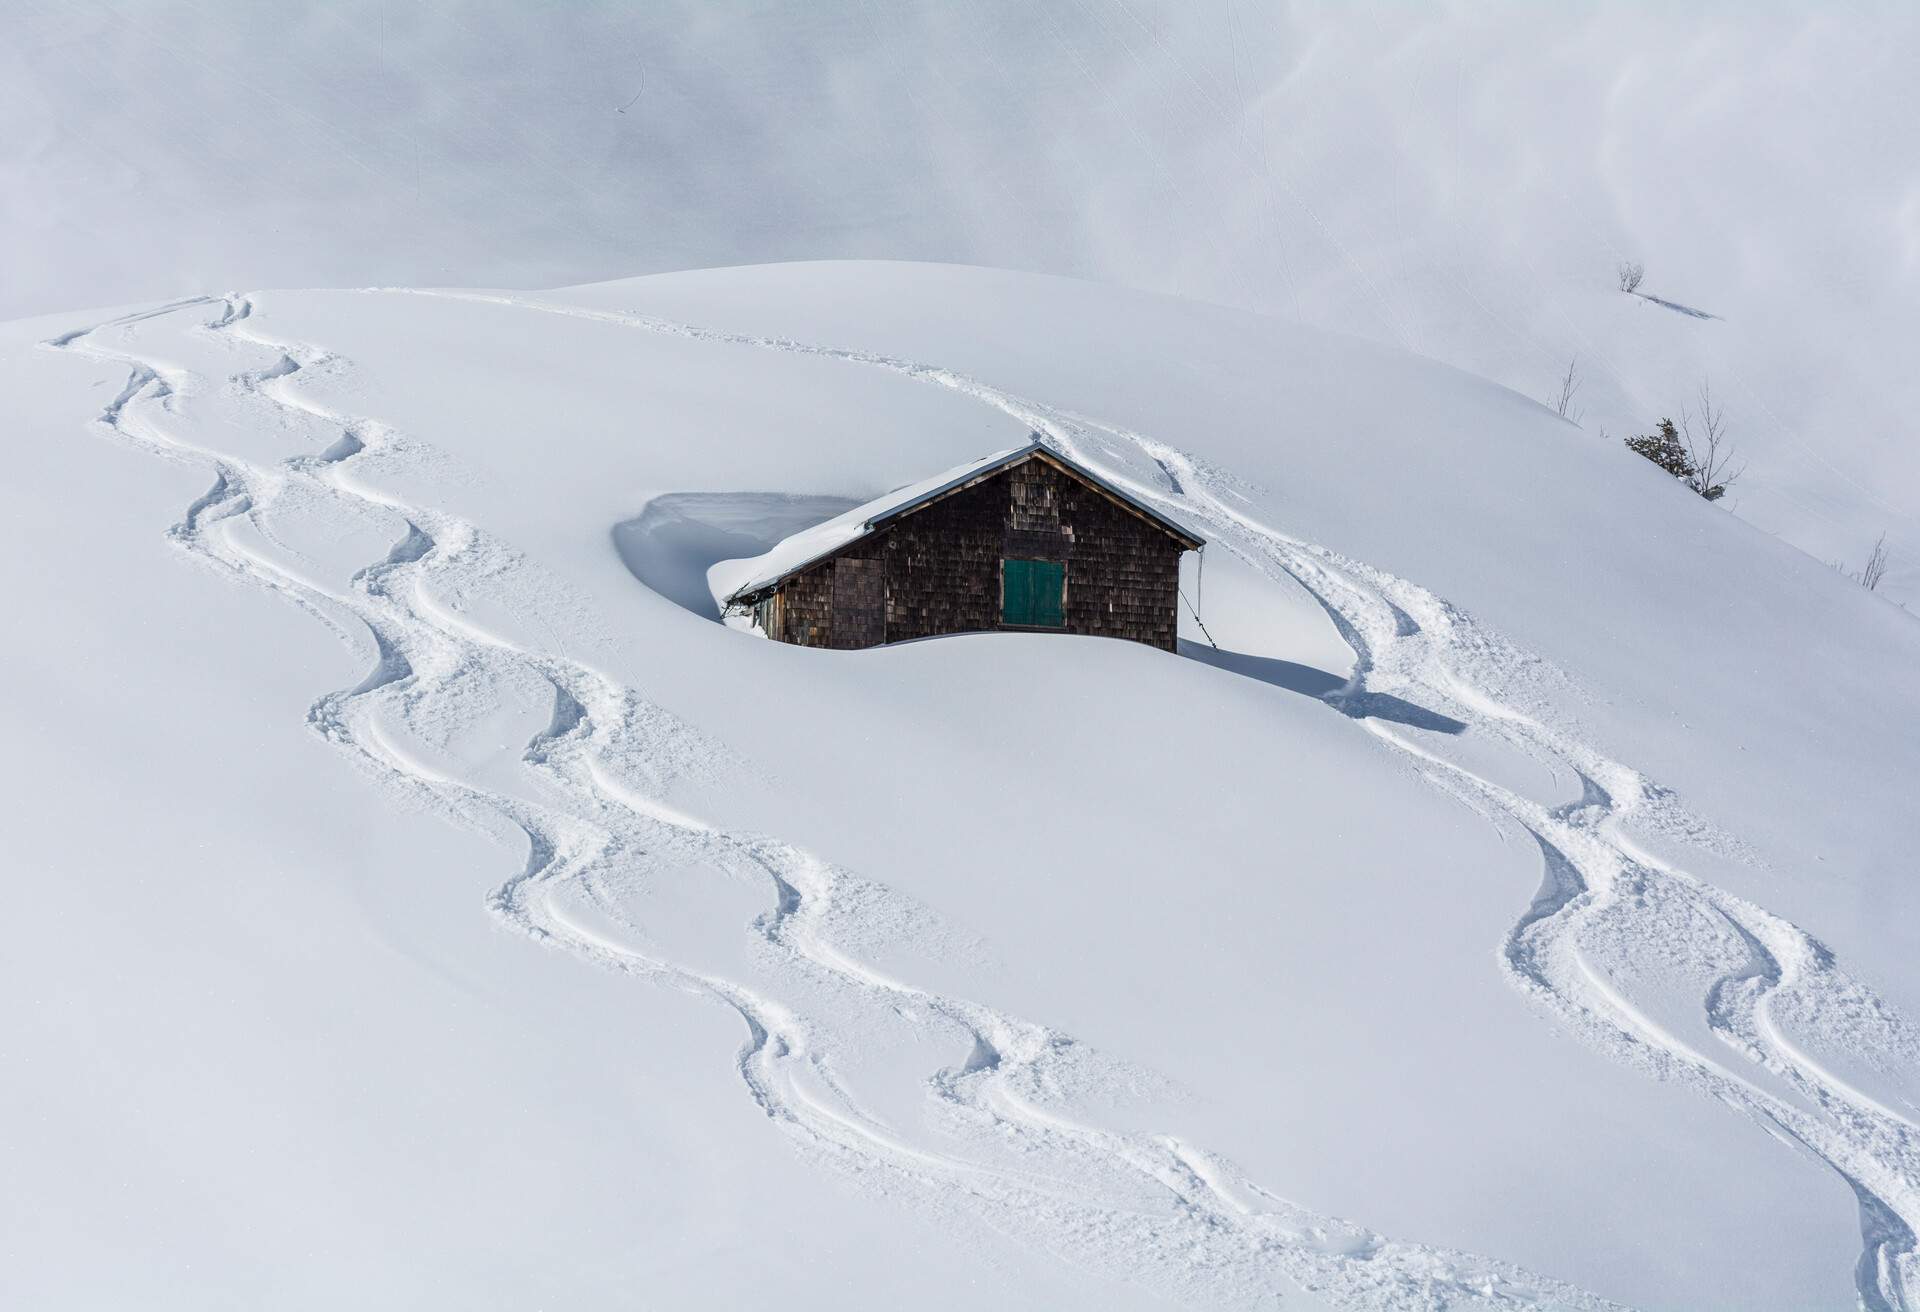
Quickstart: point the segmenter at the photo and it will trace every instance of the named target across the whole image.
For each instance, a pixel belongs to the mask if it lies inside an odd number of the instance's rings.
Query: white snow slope
[[[1920,607],[1920,371],[1920,134],[1915,133],[1920,8],[1905,0],[1769,4],[1716,0],[1677,4],[1440,0],[1419,4],[1149,0],[820,0],[786,5],[614,0],[285,0],[268,6],[189,0],[12,0],[0,9],[0,252],[0,317],[184,294],[210,286],[432,284],[542,287],[635,273],[800,259],[898,258],[1034,269],[1206,299],[1402,346],[1543,399],[1577,358],[1581,421],[1618,439],[1692,406],[1710,380],[1748,470],[1728,498],[1734,512],[1816,556],[1856,570],[1883,530],[1894,555],[1882,590]],[[1646,292],[1701,319],[1615,289],[1619,261],[1643,261]]]
[[[1916,888],[1920,623],[1526,398],[1411,355],[1242,313],[1064,280],[926,264],[800,264],[663,276],[551,292],[265,292],[19,322],[0,330],[9,421],[6,775],[16,899],[0,976],[0,1291],[16,1306],[533,1307],[1920,1307],[1920,888]],[[1187,578],[1220,651],[1025,635],[976,635],[848,654],[791,649],[715,623],[706,568],[1033,432],[1209,538],[1205,578]]]

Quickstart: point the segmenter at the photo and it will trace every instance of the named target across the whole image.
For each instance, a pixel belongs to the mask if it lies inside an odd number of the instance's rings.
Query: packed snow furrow
[[[1417,745],[1402,732],[1370,719],[1365,726],[1384,741],[1477,793],[1541,844],[1545,868],[1543,889],[1510,933],[1504,959],[1525,993],[1543,1000],[1598,1046],[1657,1074],[1687,1078],[1764,1124],[1776,1125],[1823,1160],[1880,1210],[1862,1222],[1874,1283],[1858,1290],[1867,1307],[1907,1308],[1916,1260],[1911,1228],[1920,1210],[1920,1138],[1792,1057],[1765,1020],[1771,993],[1788,986],[1816,999],[1858,990],[1799,929],[1668,865],[1649,862],[1617,840],[1617,821],[1639,809],[1674,808],[1670,796],[1636,772],[1501,701],[1474,682],[1476,668],[1508,677],[1527,662],[1425,590],[1259,525],[1205,490],[1205,478],[1189,470],[1184,507],[1218,529],[1242,530],[1268,542],[1282,571],[1349,617],[1369,637],[1356,687],[1370,674],[1410,701],[1438,703],[1476,727],[1570,769],[1582,783],[1582,798],[1559,808],[1543,808]],[[1621,892],[1628,878],[1664,880],[1678,896],[1732,923],[1756,955],[1738,964],[1701,1000],[1711,1025],[1740,1050],[1811,1099],[1827,1116],[1814,1118],[1719,1066],[1633,1008],[1630,1021],[1579,960],[1582,932],[1602,915],[1630,914],[1635,902]],[[1643,916],[1637,926],[1644,950],[1659,951],[1663,929]],[[1749,999],[1739,1014],[1719,1008],[1720,1001],[1741,992]],[[1374,618],[1382,608],[1394,617],[1390,627]],[[1129,433],[1150,451],[1161,445]]]
[[[596,944],[551,914],[538,889],[576,874],[615,851],[616,840],[563,813],[477,788],[429,766],[394,742],[378,722],[383,714],[407,724],[410,712],[439,694],[453,680],[482,669],[502,652],[419,620],[404,604],[413,593],[399,572],[425,566],[444,551],[436,535],[421,526],[437,518],[420,511],[408,519],[406,535],[383,558],[356,574],[352,593],[327,593],[209,532],[212,507],[250,518],[271,504],[287,475],[194,445],[167,426],[133,413],[142,397],[157,404],[173,393],[156,369],[124,350],[88,345],[89,330],[63,336],[48,345],[126,362],[133,372],[127,388],[100,420],[121,435],[165,454],[203,459],[215,468],[215,488],[195,501],[171,536],[190,551],[323,615],[335,607],[357,617],[372,637],[376,658],[371,672],[352,688],[324,695],[308,713],[314,729],[388,778],[423,793],[456,819],[496,834],[490,819],[501,816],[524,837],[529,855],[521,872],[495,891],[490,904],[498,915],[536,939],[554,940],[627,971],[661,975],[722,1000],[741,1015],[751,1038],[740,1059],[743,1077],[772,1116],[804,1125],[788,1106],[780,1073],[768,1068],[775,1059],[805,1051],[805,1038],[779,1008],[728,982],[704,978],[610,945]],[[291,472],[313,478],[366,449],[364,433],[347,427],[325,458],[293,462]],[[235,389],[280,402],[265,386],[302,368],[290,350],[266,368],[234,376]],[[557,722],[528,748],[529,764],[550,763],[554,744],[579,728]],[[208,329],[228,332],[250,316],[248,303],[232,300]],[[461,525],[451,536],[471,546],[478,536]],[[356,495],[334,480],[322,484],[344,499]],[[371,504],[393,510],[395,503],[382,499]]]
[[[1379,604],[1349,611],[1354,627],[1371,631],[1362,667],[1411,700],[1433,700],[1475,725],[1545,759],[1558,759],[1582,781],[1582,798],[1561,808],[1543,808],[1415,744],[1404,733],[1372,720],[1365,726],[1384,741],[1478,793],[1541,844],[1546,871],[1542,891],[1510,933],[1505,958],[1522,990],[1543,999],[1598,1046],[1661,1075],[1681,1075],[1805,1146],[1896,1222],[1862,1224],[1876,1284],[1858,1290],[1867,1307],[1905,1308],[1915,1260],[1911,1222],[1920,1209],[1920,1139],[1791,1058],[1763,1023],[1770,993],[1787,986],[1814,996],[1856,989],[1802,931],[1671,866],[1650,862],[1615,839],[1614,823],[1641,806],[1672,805],[1670,797],[1640,775],[1476,686],[1472,671],[1491,663],[1510,676],[1517,656],[1425,590],[1349,561],[1334,564],[1338,590],[1327,590],[1332,554],[1254,523],[1216,497],[1198,491],[1181,500],[1217,528],[1243,529],[1273,544],[1280,569],[1328,603],[1346,610],[1357,592]],[[1702,1000],[1710,1023],[1735,1046],[1814,1101],[1828,1116],[1816,1119],[1722,1068],[1649,1019],[1601,987],[1579,956],[1582,931],[1599,917],[1632,910],[1633,901],[1620,893],[1628,879],[1665,879],[1677,894],[1734,925],[1756,956],[1737,965]],[[1658,951],[1663,927],[1641,917],[1640,941]],[[1720,999],[1743,992],[1750,1001],[1738,1014],[1716,1007]],[[1391,629],[1369,618],[1381,606],[1395,617]],[[1188,473],[1188,488],[1204,490],[1205,480]],[[1129,434],[1152,451],[1161,444]]]
[[[1910,1121],[1803,1057],[1772,1018],[1774,999],[1786,995],[1830,1021],[1828,1032],[1868,1054],[1873,1040],[1846,1030],[1847,1001],[1874,997],[1804,931],[1667,863],[1650,860],[1619,832],[1630,818],[1679,836],[1738,847],[1681,809],[1669,791],[1492,689],[1526,689],[1552,675],[1543,662],[1513,647],[1422,587],[1266,526],[1233,503],[1230,479],[1163,441],[1021,397],[945,368],[890,356],[501,294],[423,291],[412,293],[531,309],[718,344],[827,358],[884,370],[960,392],[1015,418],[1067,454],[1173,516],[1205,525],[1213,540],[1270,576],[1291,578],[1317,599],[1356,653],[1352,678],[1324,700],[1356,712],[1369,692],[1383,692],[1455,715],[1482,733],[1571,771],[1582,783],[1582,798],[1559,807],[1541,807],[1370,719],[1363,725],[1452,795],[1480,799],[1476,810],[1531,834],[1543,852],[1543,887],[1509,932],[1502,959],[1514,983],[1596,1047],[1655,1076],[1685,1081],[1804,1147],[1840,1175],[1861,1200],[1862,1254],[1856,1267],[1857,1296],[1868,1309],[1913,1312],[1920,1281],[1920,1136]],[[1606,924],[1627,924],[1639,952],[1729,960],[1699,1003],[1708,1025],[1731,1049],[1805,1100],[1812,1113],[1732,1072],[1626,1001],[1582,956],[1581,944]],[[1635,886],[1692,909],[1695,921],[1728,927],[1737,946],[1730,955],[1714,937],[1675,940],[1660,921],[1636,910]],[[1166,481],[1163,487],[1102,457],[1114,449],[1135,451]]]
[[[128,366],[130,378],[120,393],[94,421],[118,439],[169,460],[190,460],[207,465],[214,472],[214,484],[188,506],[181,519],[167,530],[168,539],[205,564],[277,592],[311,614],[348,643],[356,641],[350,624],[329,601],[213,530],[234,517],[251,518],[256,505],[254,483],[275,484],[273,477],[232,463],[220,453],[197,446],[143,414],[139,402],[165,413],[179,394],[160,368],[119,351],[93,346],[85,340],[94,332],[150,320],[211,301],[203,297],[173,303],[164,309],[124,316],[90,330],[80,330],[49,340],[44,345]]]
[[[1073,1048],[1071,1040],[1050,1030],[893,979],[840,951],[825,929],[843,873],[778,840],[724,833],[704,824],[664,822],[676,851],[724,866],[762,870],[777,892],[775,907],[754,923],[768,943],[864,992],[880,994],[953,1026],[969,1038],[966,1059],[934,1073],[929,1087],[961,1115],[986,1116],[993,1124],[1022,1136],[1028,1157],[1041,1149],[1071,1161],[1088,1157],[1113,1164],[1159,1184],[1180,1203],[1178,1251],[1191,1251],[1196,1244],[1239,1246],[1247,1228],[1181,1189],[1166,1153],[1151,1143],[1118,1136],[1045,1112],[1028,1099],[1045,1096],[1052,1066]],[[873,1120],[837,1082],[825,1061],[799,1070],[839,1095],[827,1109],[800,1090],[797,1103],[773,1100],[770,1085],[755,1078],[756,1100],[783,1121],[805,1108],[830,1118],[804,1127],[812,1136],[920,1181],[962,1192],[989,1214],[1021,1217],[1030,1230],[1037,1217],[1090,1209],[1084,1187],[1063,1176],[979,1163],[948,1149],[928,1150]],[[1331,1268],[1338,1259],[1320,1253],[1321,1271],[1299,1257],[1277,1263],[1298,1282],[1339,1292],[1358,1306],[1383,1305],[1361,1291],[1375,1285]],[[574,751],[588,753],[596,721],[585,692],[612,693],[575,687],[558,691],[555,721]],[[1381,1267],[1397,1279],[1428,1290],[1428,1278],[1409,1271],[1441,1264],[1426,1250],[1397,1246],[1373,1236],[1368,1251],[1388,1255]],[[545,767],[564,772],[584,764],[588,779],[598,787],[602,768],[590,754],[568,765],[568,753],[544,749],[537,754]],[[605,796],[614,813],[596,813],[605,824],[633,823],[620,797]],[[766,1050],[777,1058],[795,1056],[798,1040],[783,1034],[781,1045]],[[1455,1255],[1447,1259],[1454,1269],[1487,1270],[1488,1263]],[[1560,1306],[1601,1306],[1565,1290]]]
[[[514,930],[599,965],[716,1001],[740,1017],[746,1037],[734,1060],[755,1105],[805,1148],[857,1176],[878,1171],[937,1210],[958,1207],[993,1227],[1076,1263],[1206,1306],[1267,1306],[1290,1285],[1306,1286],[1352,1308],[1543,1306],[1593,1310],[1616,1305],[1490,1259],[1393,1240],[1274,1198],[1212,1158],[1203,1177],[1198,1150],[1150,1136],[1118,1134],[1055,1111],[1059,1086],[1094,1057],[1063,1033],[887,976],[840,948],[833,932],[854,888],[878,889],[792,845],[685,817],[663,799],[668,779],[700,764],[683,725],[583,663],[509,643],[438,599],[482,587],[512,556],[472,524],[361,486],[348,471],[395,443],[391,429],[330,411],[289,389],[300,374],[336,358],[258,334],[250,301],[235,297],[195,329],[271,357],[265,367],[235,372],[221,394],[261,424],[312,423],[321,453],[269,465],[196,445],[159,369],[128,343],[103,344],[83,330],[57,344],[148,371],[103,423],[153,450],[205,461],[216,473],[216,494],[199,499],[176,539],[191,552],[318,614],[371,662],[355,685],[319,697],[308,723],[378,777],[464,826],[526,844],[525,863],[490,895],[489,910]],[[828,987],[952,1038],[956,1060],[928,1074],[926,1088],[945,1118],[937,1128],[895,1126],[862,1103],[842,1073],[831,1016],[639,946],[645,927],[606,931],[623,920],[611,887],[673,861],[704,863],[767,887],[773,905],[750,924],[799,1000]],[[210,524],[206,509],[220,504],[264,534],[273,503],[294,485],[351,513],[387,512],[403,525],[394,546],[337,590],[293,574]],[[437,714],[472,689],[512,686],[530,676],[545,680],[553,699],[549,721],[520,754],[537,797],[477,783],[431,753]],[[215,395],[205,380],[194,380],[197,400]]]
[[[148,320],[172,314],[182,309],[213,303],[217,298],[203,294],[173,300],[139,310],[96,324],[69,331],[46,341],[44,346],[55,349],[65,349],[82,338],[88,337],[110,328],[126,327]]]
[[[935,1074],[932,1087],[952,1102],[976,1110],[998,1105],[994,1119],[1033,1138],[1041,1119],[1026,1102],[989,1089],[983,1095],[969,1089],[979,1076],[991,1073],[1002,1086],[1017,1077],[1040,1089],[1046,1079],[1035,1068],[1069,1044],[1061,1036],[883,978],[835,949],[819,928],[833,902],[835,871],[781,844],[749,838],[744,848],[768,875],[778,892],[775,911],[758,922],[769,942],[863,989],[893,994],[958,1024],[972,1039],[964,1065]],[[850,1140],[853,1129],[867,1124],[850,1100],[843,1099],[841,1108],[821,1124],[807,1126],[813,1137],[843,1149],[891,1157],[893,1168],[913,1175],[932,1162],[953,1183],[988,1181],[992,1187],[963,1183],[967,1192],[983,1203],[1012,1213],[1030,1227],[1035,1214],[1031,1203],[1061,1196],[1062,1188],[999,1168],[988,1172],[949,1153],[930,1156],[868,1128]],[[735,998],[756,1037],[741,1065],[760,1102],[776,1119],[805,1125],[800,1108],[820,1109],[813,1099],[781,1102],[773,1096],[778,1084],[757,1072],[769,1059],[789,1059],[804,1051],[798,1038],[778,1032],[762,1011]],[[1370,1251],[1392,1255],[1380,1265],[1397,1286],[1431,1292],[1432,1281],[1425,1268],[1492,1270],[1493,1264],[1461,1255],[1438,1256],[1427,1250],[1374,1239]],[[1050,1117],[1044,1119],[1046,1137],[1068,1139],[1070,1150],[1112,1158],[1165,1184],[1170,1175],[1159,1155],[1123,1148],[1111,1137]],[[1315,1271],[1310,1262],[1295,1274],[1301,1282],[1342,1292],[1357,1305],[1378,1305],[1377,1272],[1358,1280],[1338,1266]],[[1188,1251],[1220,1230],[1220,1217],[1184,1198],[1188,1220],[1201,1234],[1181,1239],[1178,1251]],[[722,861],[743,842],[701,825],[683,831],[683,836],[721,842],[721,850],[707,854]],[[588,690],[565,685],[589,672],[547,669],[570,703],[584,706]],[[537,904],[517,895],[523,885],[546,876],[543,870],[515,884],[507,900],[531,917]],[[1556,1297],[1563,1306],[1603,1306],[1598,1301],[1564,1288]],[[559,769],[557,755],[544,747],[534,755],[548,769]],[[585,779],[599,785],[605,775],[589,761]],[[1026,1205],[1009,1207],[1014,1189],[1028,1196]],[[607,688],[597,688],[601,701],[620,695]],[[568,714],[575,726],[588,721]]]
[[[136,364],[130,369],[128,379],[114,399],[104,408],[98,420],[111,427],[117,427],[122,413],[127,404],[136,396],[151,389],[158,395],[164,395],[165,385],[154,371],[144,365]],[[54,341],[71,343],[71,338],[61,338]]]
[[[249,317],[252,311],[252,301],[244,296],[231,295],[224,298],[222,311],[219,317],[209,322],[206,327],[217,331],[228,328],[240,320]]]

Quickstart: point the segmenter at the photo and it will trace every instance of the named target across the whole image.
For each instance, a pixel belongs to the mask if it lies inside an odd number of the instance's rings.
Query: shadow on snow
[[[1180,654],[1196,661],[1318,700],[1353,718],[1375,718],[1433,732],[1458,735],[1466,729],[1466,723],[1390,695],[1363,691],[1339,696],[1347,681],[1342,677],[1311,666],[1280,659],[1212,648],[1204,644],[1183,640],[1179,644]]]
[[[630,572],[646,587],[703,619],[719,620],[719,608],[707,584],[707,570],[718,561],[759,555],[785,537],[843,512],[858,502],[848,498],[762,493],[674,493],[653,498],[638,516],[614,526],[612,541]],[[1354,719],[1375,718],[1437,733],[1460,734],[1467,727],[1463,722],[1390,695],[1364,691],[1341,695],[1346,679],[1318,668],[1282,659],[1217,649],[1182,639],[1179,653],[1189,659],[1317,700]]]
[[[848,498],[767,493],[674,493],[653,498],[638,517],[617,524],[612,531],[613,543],[630,572],[648,588],[703,619],[718,621],[719,607],[708,587],[707,570],[718,561],[756,556],[793,533],[829,519],[860,503]]]

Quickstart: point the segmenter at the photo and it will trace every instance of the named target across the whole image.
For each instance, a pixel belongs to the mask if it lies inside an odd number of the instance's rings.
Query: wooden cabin
[[[1189,531],[1035,438],[1028,443],[896,491],[787,539],[756,559],[729,564],[726,610],[750,615],[769,638],[804,646],[851,649],[938,635],[986,631],[1056,632],[1126,639],[1175,650],[1181,555],[1205,545]]]

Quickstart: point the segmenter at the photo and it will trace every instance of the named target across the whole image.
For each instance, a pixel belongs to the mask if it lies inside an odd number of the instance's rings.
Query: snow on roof
[[[822,523],[787,537],[759,556],[718,562],[708,572],[710,590],[725,603],[769,586],[859,540],[891,520],[995,470],[1042,452],[1109,494],[1127,503],[1174,535],[1198,545],[1199,541],[1192,533],[1137,502],[1082,466],[1047,448],[1036,434],[1025,444],[970,461],[922,481],[905,485]]]

